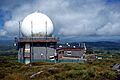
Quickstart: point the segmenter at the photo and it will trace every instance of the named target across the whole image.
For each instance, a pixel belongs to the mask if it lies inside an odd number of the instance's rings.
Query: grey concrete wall
[[[46,47],[34,47],[32,48],[33,52],[32,50],[33,54],[33,58],[36,59],[46,59]],[[54,56],[55,51],[56,52],[54,48],[51,48],[47,47],[47,58],[48,60],[49,56]],[[18,59],[22,58],[23,60],[23,48],[20,48],[18,52]]]
[[[46,47],[33,47],[33,54],[34,52],[33,57],[35,59],[46,59],[46,54],[47,56],[47,58],[48,60],[50,56],[54,56],[55,50],[55,49],[47,47],[47,55],[46,53]]]
[[[23,48],[20,48],[18,51],[18,61],[23,60]]]

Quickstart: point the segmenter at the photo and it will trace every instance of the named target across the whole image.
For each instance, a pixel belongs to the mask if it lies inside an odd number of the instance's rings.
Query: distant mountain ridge
[[[114,41],[116,42],[110,41],[99,41],[97,42],[85,42],[87,47],[90,48],[99,48],[112,49],[120,49],[120,41]],[[6,47],[8,46],[11,47],[9,46],[13,47],[14,41],[15,40],[0,40],[0,47],[5,46],[3,47],[7,46]],[[71,46],[77,46],[80,45],[78,44],[82,42],[68,42]],[[59,42],[59,44],[67,44],[65,43]]]
[[[106,41],[100,41],[96,42],[83,42],[85,43],[87,48],[97,48],[102,49],[100,48],[109,50],[110,49],[111,50],[116,49],[114,50],[118,49],[116,50],[120,49],[120,42],[116,42]],[[81,43],[84,43],[82,42],[70,42],[69,44],[72,46],[77,46]]]
[[[120,48],[120,42],[115,42],[105,41],[102,41],[98,42],[86,42],[87,47],[89,47],[94,48],[92,47],[97,48],[99,48],[108,49],[106,50],[111,49],[109,50],[115,49],[119,50]]]
[[[5,45],[3,46],[8,45],[13,45],[14,44],[14,40],[0,40],[0,45]]]

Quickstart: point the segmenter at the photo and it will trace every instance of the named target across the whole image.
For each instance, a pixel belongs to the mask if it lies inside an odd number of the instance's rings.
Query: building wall
[[[33,60],[43,60],[44,59],[45,61],[46,57],[46,47],[35,47],[31,48],[32,52],[31,50],[32,53],[31,58]],[[47,48],[47,58],[48,60],[50,56],[54,56],[54,55],[56,51],[56,49],[48,47]],[[18,60],[19,62],[23,62],[23,50],[24,52],[23,48],[20,48],[18,52]],[[27,54],[24,53],[25,56],[29,56],[30,54],[27,53]]]
[[[58,58],[61,59],[74,59],[72,60],[77,59],[83,59],[84,58],[85,50],[84,49],[82,50],[61,50],[58,55]]]
[[[23,58],[23,48],[20,48],[18,51],[18,61],[21,62],[22,62]]]
[[[47,58],[48,60],[50,56],[54,56],[54,55],[56,51],[54,48],[51,48],[47,47],[47,55],[46,53],[46,47],[33,47],[33,51],[34,55],[33,53],[33,59],[36,59],[34,60],[39,59],[46,59],[46,54],[47,56]]]
[[[64,51],[64,55],[62,56],[67,57],[79,57],[83,56],[84,52],[83,50],[79,51]]]
[[[18,39],[16,39],[16,40],[18,52],[18,61],[21,62],[25,63],[26,64],[30,63],[30,61],[38,60],[42,59],[41,60],[45,59],[44,60],[48,59],[46,60],[50,59],[48,58],[55,55],[56,51],[56,46],[58,39],[54,37],[46,37],[48,38],[44,37],[22,37]],[[47,46],[47,50],[46,52],[46,48]]]

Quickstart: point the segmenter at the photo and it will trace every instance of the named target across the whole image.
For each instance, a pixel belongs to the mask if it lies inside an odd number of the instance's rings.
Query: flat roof
[[[62,47],[64,48],[59,48],[56,50],[61,50],[68,51],[68,50],[73,51],[76,50],[74,51],[79,51],[85,49],[80,47],[75,48],[71,47]]]

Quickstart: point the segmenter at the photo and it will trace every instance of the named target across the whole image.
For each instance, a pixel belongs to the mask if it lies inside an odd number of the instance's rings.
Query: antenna
[[[18,38],[19,36],[18,43],[19,54],[21,54],[20,41],[20,36],[21,30],[20,32],[20,27],[21,25],[19,20],[19,33]],[[20,62],[21,60],[21,55],[20,56]],[[23,54],[23,56],[24,56],[24,55]]]
[[[46,61],[47,59],[47,21],[45,22],[46,32]]]
[[[81,44],[79,42],[79,47],[81,47]]]
[[[85,54],[87,49],[86,46],[84,42],[84,46]]]
[[[20,38],[20,33],[21,35],[20,27],[21,23],[20,25],[20,20],[19,23],[19,40]]]
[[[46,28],[46,41],[47,39],[47,21],[45,22]]]
[[[31,64],[31,59],[34,59],[32,58],[33,56],[33,41],[32,43],[33,37],[33,22],[31,20],[31,51],[30,58],[30,62]]]
[[[31,20],[31,37],[33,37],[33,22]]]

